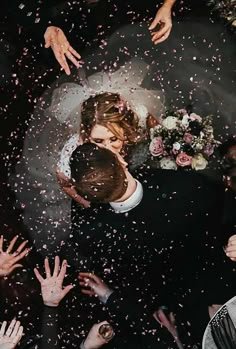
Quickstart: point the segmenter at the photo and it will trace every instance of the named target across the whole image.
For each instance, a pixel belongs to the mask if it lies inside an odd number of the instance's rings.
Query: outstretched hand
[[[107,325],[108,323],[107,321],[103,321],[103,322],[93,325],[88,334],[83,344],[84,349],[97,349],[99,348],[108,342],[109,340],[104,339],[100,333],[99,332],[99,328],[103,325]]]
[[[104,298],[110,290],[110,288],[97,276],[91,273],[88,273],[83,272],[79,273],[80,286],[82,286],[83,287],[81,291],[83,293],[91,296],[96,295],[101,298]],[[86,289],[87,286],[88,288],[89,286],[90,290]]]
[[[179,338],[179,335],[177,330],[175,318],[173,312],[170,312],[168,317],[160,307],[158,310],[154,312],[153,316],[158,323],[160,323],[160,325],[165,327],[167,329],[174,339],[179,349],[184,349],[184,348]]]
[[[236,261],[236,235],[233,235],[229,238],[228,243],[225,249],[225,252],[228,258],[229,257],[232,261]]]
[[[47,48],[51,47],[52,50],[56,59],[60,65],[67,75],[70,75],[70,70],[69,66],[67,62],[67,58],[70,61],[78,68],[80,67],[80,63],[81,62],[77,61],[81,59],[81,57],[77,51],[71,46],[66,37],[63,31],[59,28],[55,26],[49,26],[46,31],[44,35],[45,43],[45,48]]]
[[[149,30],[155,30],[151,33],[154,44],[158,44],[166,40],[170,34],[172,28],[171,7],[164,4],[157,12],[154,19],[149,27]],[[159,25],[159,31],[154,29]]]
[[[22,264],[18,264],[17,262],[27,255],[31,249],[29,248],[25,248],[25,247],[28,242],[29,241],[23,241],[19,246],[15,252],[13,252],[13,249],[18,238],[18,236],[15,236],[11,241],[5,253],[3,250],[3,236],[1,236],[0,239],[0,277],[8,276],[10,274],[17,268],[23,267],[22,266]]]
[[[23,326],[20,326],[20,322],[15,320],[12,320],[8,328],[6,330],[7,323],[8,322],[4,321],[1,327],[0,332],[0,349],[14,349],[21,339],[21,338],[23,334]]]
[[[52,276],[51,273],[48,258],[45,258],[45,268],[46,278],[44,279],[36,268],[33,270],[36,276],[41,285],[41,290],[43,301],[45,305],[53,307],[57,307],[61,301],[74,286],[73,285],[69,285],[63,288],[63,282],[65,277],[67,266],[67,262],[68,261],[64,260],[60,270],[60,259],[56,255],[55,260],[54,270]]]

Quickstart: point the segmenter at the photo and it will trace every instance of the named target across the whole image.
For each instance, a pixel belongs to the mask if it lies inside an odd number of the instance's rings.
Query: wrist
[[[81,343],[80,348],[81,349],[99,349],[100,347],[101,346],[96,346],[90,345],[90,344],[86,342],[86,339]]]
[[[54,307],[54,308],[59,306],[59,303],[48,302],[44,301],[44,305],[48,307]]]
[[[167,10],[171,11],[173,6],[174,5],[176,0],[165,0],[162,6],[162,8],[169,9]]]
[[[98,297],[100,301],[104,304],[106,304],[110,296],[114,291],[113,290],[109,288],[103,296],[100,296]]]

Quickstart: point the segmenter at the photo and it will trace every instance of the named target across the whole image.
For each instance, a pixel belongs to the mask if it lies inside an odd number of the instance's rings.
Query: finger
[[[41,284],[44,280],[44,279],[41,275],[37,269],[38,268],[34,268],[34,272],[36,277]]]
[[[14,247],[16,240],[17,242],[18,236],[18,235],[14,237],[11,241],[6,251],[6,253],[10,253],[11,252],[13,247]]]
[[[50,266],[48,258],[45,258],[44,264],[46,276],[46,278],[50,278],[51,277],[51,273]]]
[[[235,241],[236,241],[236,235],[232,235],[229,239],[228,242]]]
[[[9,337],[11,334],[15,325],[16,321],[17,320],[13,319],[10,324],[7,330],[5,335]]]
[[[90,273],[84,273],[82,272],[78,275],[81,276],[83,278],[87,278],[95,282],[95,283],[99,283],[103,281],[99,278],[99,277],[94,274]]]
[[[46,42],[52,41],[50,40],[53,39],[55,40],[56,39],[56,35],[54,34],[53,33],[53,32],[47,29],[44,34],[45,43]]]
[[[24,250],[20,253],[20,254],[12,258],[11,262],[12,264],[15,263],[20,260],[28,254],[32,249],[33,248],[28,248]]]
[[[28,242],[28,240],[27,240],[23,242],[22,242],[15,252],[14,253],[15,255],[20,253],[24,248]]]
[[[20,326],[19,330],[18,331],[17,335],[13,341],[13,345],[14,343],[15,345],[21,340],[23,333],[23,326]]]
[[[58,276],[60,265],[60,260],[59,256],[56,256],[55,259],[54,269],[53,276],[56,276],[54,277]]]
[[[171,27],[169,26],[164,26],[163,28],[158,31],[154,33],[153,33],[152,37],[152,41],[154,42],[158,40],[163,38],[163,36],[167,35],[166,37],[168,36],[171,30]]]
[[[61,281],[62,283],[63,281],[66,273],[67,267],[67,262],[65,259],[62,264],[62,266],[59,274],[58,277]]]
[[[149,25],[149,30],[153,30],[160,22],[160,17],[158,16],[156,16],[150,26]]]
[[[79,63],[75,58],[70,52],[71,51],[67,51],[65,54],[68,59],[78,68],[80,67],[80,64]]]
[[[70,285],[66,286],[63,290],[63,299],[74,287],[74,285]]]
[[[24,266],[20,264],[15,264],[9,269],[8,274],[8,275],[11,274],[14,270],[18,268],[22,268]]]
[[[169,32],[163,35],[162,38],[159,39],[155,41],[154,42],[155,45],[158,44],[162,43],[164,41],[169,37],[170,31]]]
[[[7,321],[4,321],[2,324],[0,331],[0,337],[4,335],[7,324]]]
[[[91,296],[95,296],[95,292],[92,290],[87,290],[83,289],[80,291],[84,294]]]
[[[72,48],[74,47],[69,46],[68,50],[76,57],[79,59],[81,59],[81,57],[79,53],[74,49]]]
[[[174,325],[175,325],[175,321],[176,323],[175,318],[173,312],[171,312],[169,316],[171,324]]]
[[[11,335],[10,337],[12,338],[16,336],[18,332],[20,325],[20,321],[18,321],[16,322]]]
[[[0,252],[2,252],[3,246],[3,235],[1,235],[0,240]]]
[[[70,75],[70,70],[65,57],[64,54],[57,51],[54,51],[54,53],[55,57],[62,68],[67,73],[65,74]]]
[[[170,323],[169,320],[165,314],[162,310],[158,310],[158,317],[162,325],[166,326],[165,327],[169,326]]]
[[[45,43],[44,47],[47,48],[49,48],[52,44],[52,42],[50,38],[48,37],[49,38],[45,38]]]
[[[236,246],[230,246],[226,247],[225,252],[227,253],[225,254],[230,253],[236,253]]]

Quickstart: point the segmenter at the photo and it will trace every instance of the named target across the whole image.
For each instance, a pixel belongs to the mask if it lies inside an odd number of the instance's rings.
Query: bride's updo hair
[[[90,97],[85,101],[83,102],[81,110],[81,129],[80,131],[83,142],[88,142],[93,127],[97,124],[107,128],[111,132],[120,140],[125,142],[127,144],[133,144],[137,142],[140,138],[139,133],[139,120],[137,115],[132,110],[128,105],[128,103],[122,99],[118,93],[113,93],[105,92]]]

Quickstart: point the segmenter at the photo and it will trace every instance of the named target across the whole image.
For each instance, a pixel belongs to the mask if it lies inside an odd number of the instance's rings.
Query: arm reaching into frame
[[[44,279],[36,268],[34,270],[35,275],[41,285],[41,291],[44,304],[50,307],[57,307],[62,299],[65,297],[74,286],[73,285],[69,285],[63,288],[63,283],[66,272],[67,266],[67,262],[68,261],[64,260],[60,270],[60,259],[57,255],[55,258],[55,262],[53,274],[51,276],[51,271],[48,258],[46,258],[44,263],[45,267],[46,278]]]
[[[67,75],[70,75],[70,69],[67,60],[71,61],[78,69],[80,67],[80,63],[79,61],[81,58],[80,54],[72,47],[67,39],[67,38],[63,31],[59,27],[53,26],[49,26],[46,30],[44,35],[45,43],[45,48],[47,48],[51,47],[52,50],[56,59],[60,65]]]
[[[21,326],[20,322],[15,319],[11,321],[10,325],[6,329],[7,323],[5,320],[2,324],[0,331],[0,349],[14,349],[20,341],[22,337],[23,333],[23,326]]]
[[[16,236],[11,240],[9,245],[5,252],[3,249],[3,234],[0,238],[0,278],[3,277],[10,275],[15,269],[22,267],[22,264],[16,263],[19,261],[27,255],[31,249],[32,248],[25,248],[25,247],[28,242],[29,241],[23,241],[13,253],[13,250],[16,242],[18,238],[18,236]]]
[[[160,43],[166,40],[170,34],[172,27],[172,16],[171,12],[176,0],[165,0],[164,3],[157,12],[150,26],[149,25],[149,30],[154,31],[150,34],[152,35],[152,40],[155,45]],[[159,24],[159,28],[157,31],[156,28]]]

